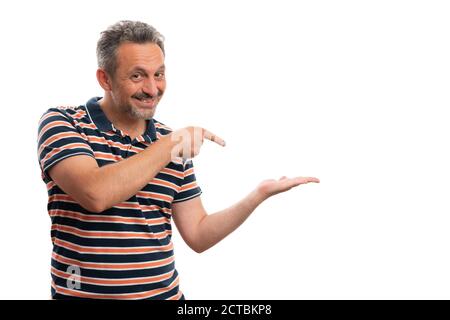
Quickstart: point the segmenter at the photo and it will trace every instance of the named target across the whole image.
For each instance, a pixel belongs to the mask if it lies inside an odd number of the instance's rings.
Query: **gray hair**
[[[109,75],[113,76],[117,67],[116,51],[121,43],[128,42],[143,44],[148,42],[157,44],[161,49],[164,55],[165,54],[164,47],[164,38],[154,27],[149,25],[146,23],[138,21],[122,20],[108,27],[105,31],[101,32],[101,36],[97,43],[97,55],[98,67],[104,69]]]

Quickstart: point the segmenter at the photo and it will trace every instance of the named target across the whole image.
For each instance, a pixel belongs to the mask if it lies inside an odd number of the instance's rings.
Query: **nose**
[[[145,81],[143,89],[144,92],[153,97],[156,97],[158,94],[159,89],[158,88],[155,79],[151,78],[150,78]]]

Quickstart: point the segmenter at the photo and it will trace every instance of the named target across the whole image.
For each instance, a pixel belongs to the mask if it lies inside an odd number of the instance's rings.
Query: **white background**
[[[0,2],[1,49],[1,132],[2,139],[0,299],[48,299],[50,294],[50,220],[46,212],[47,195],[40,174],[36,153],[37,121],[47,108],[60,105],[79,105],[102,92],[95,79],[96,64],[95,47],[100,31],[120,19],[142,20],[156,26],[166,37],[168,89],[155,118],[174,128],[200,124],[227,140],[226,149],[207,142],[194,162],[205,208],[212,213],[230,206],[247,194],[262,180],[283,176],[317,176],[322,183],[302,186],[268,200],[236,231],[213,248],[199,255],[189,249],[178,234],[174,234],[175,249],[182,290],[189,299],[450,299],[450,237],[449,170],[450,4],[445,1],[130,1],[40,1]]]

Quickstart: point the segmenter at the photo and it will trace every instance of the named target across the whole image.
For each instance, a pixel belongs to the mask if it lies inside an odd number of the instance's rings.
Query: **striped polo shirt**
[[[51,236],[53,247],[51,263],[52,283],[51,287],[52,297],[69,297],[104,299],[184,299],[183,293],[179,289],[179,277],[175,266],[173,244],[171,240],[171,204],[199,196],[202,192],[196,181],[192,160],[174,159],[164,168],[141,190],[128,200],[120,203],[100,213],[94,213],[85,209],[54,183],[48,174],[49,169],[61,160],[78,155],[85,155],[93,157],[100,167],[123,160],[145,149],[161,137],[170,133],[171,129],[155,119],[148,120],[146,132],[133,140],[109,121],[98,103],[99,97],[91,98],[85,105],[74,107],[59,107],[49,109],[42,117],[39,123],[38,142],[38,156],[42,174],[48,193],[48,212],[52,221]]]

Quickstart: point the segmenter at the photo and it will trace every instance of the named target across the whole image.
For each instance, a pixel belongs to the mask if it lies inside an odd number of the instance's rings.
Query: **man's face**
[[[162,97],[166,87],[164,56],[162,51],[158,45],[153,43],[138,44],[134,43],[123,43],[118,48],[116,53],[117,65],[116,73],[112,77],[112,86],[111,95],[115,105],[122,112],[128,113],[131,118],[138,119],[149,119],[153,117],[158,103]]]

